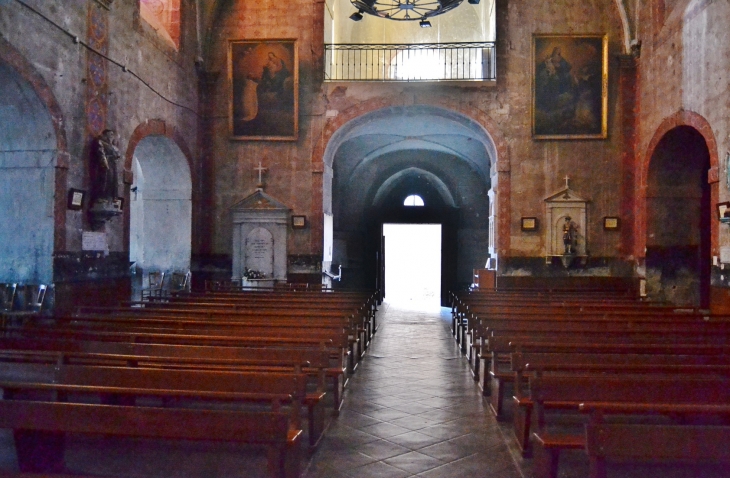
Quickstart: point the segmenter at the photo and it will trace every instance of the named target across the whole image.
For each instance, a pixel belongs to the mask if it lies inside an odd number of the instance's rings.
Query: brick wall
[[[621,130],[622,105],[619,101],[619,72],[617,56],[621,51],[621,29],[619,16],[613,2],[591,1],[542,2],[532,0],[521,2],[497,1],[498,29],[498,80],[496,85],[487,87],[458,85],[321,84],[322,3],[297,1],[284,4],[272,1],[238,2],[223,9],[216,25],[207,68],[218,75],[214,88],[214,120],[208,135],[210,139],[215,217],[212,221],[212,251],[222,254],[230,254],[231,242],[227,208],[253,190],[255,183],[254,165],[262,159],[270,169],[266,191],[293,208],[293,213],[311,215],[312,228],[293,233],[290,243],[291,253],[316,254],[321,252],[322,151],[342,120],[325,116],[325,111],[347,112],[349,118],[359,109],[364,114],[376,107],[409,104],[438,105],[466,114],[487,129],[492,136],[502,138],[509,157],[499,187],[511,189],[500,218],[503,223],[501,244],[506,256],[539,258],[544,252],[543,238],[526,237],[520,229],[520,216],[543,216],[543,199],[561,188],[565,174],[571,175],[571,186],[580,194],[591,199],[589,232],[591,253],[596,256],[619,258],[620,235],[603,233],[602,218],[607,215],[620,215],[622,191],[621,160],[625,133]],[[531,132],[531,43],[533,33],[607,33],[609,40],[609,134],[606,140],[558,141],[534,141]],[[228,119],[230,88],[227,75],[227,52],[229,39],[298,38],[300,59],[300,133],[296,142],[242,142],[229,140]]]

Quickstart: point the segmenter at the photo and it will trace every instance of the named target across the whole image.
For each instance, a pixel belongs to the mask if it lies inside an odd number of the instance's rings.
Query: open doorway
[[[441,285],[442,226],[438,224],[391,224],[387,223],[383,225],[385,270],[385,295],[387,302],[414,309],[428,309],[440,307]]]
[[[695,128],[688,126],[678,126],[667,132],[659,142],[651,157],[647,181],[647,217],[646,262],[647,294],[651,299],[683,306],[709,307],[711,264],[711,191],[708,177],[710,166],[710,153],[705,139]]]
[[[164,272],[167,278],[176,272],[184,274],[190,270],[192,219],[192,186],[189,166],[186,157],[177,144],[166,136],[152,135],[142,139],[135,147],[133,161],[134,183],[131,188],[130,207],[130,261],[135,263],[135,278],[133,282],[133,296],[138,299],[141,288],[149,287],[148,280],[149,272]],[[170,285],[169,279],[163,279],[163,289]]]

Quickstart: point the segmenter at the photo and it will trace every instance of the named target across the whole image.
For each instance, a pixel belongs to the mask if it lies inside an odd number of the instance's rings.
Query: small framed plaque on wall
[[[77,189],[71,188],[68,193],[68,199],[67,208],[71,210],[80,210],[82,209],[85,196],[85,191]]]
[[[521,220],[521,229],[524,231],[534,231],[538,229],[538,221],[536,217],[522,217]]]
[[[604,217],[604,222],[603,226],[604,230],[615,230],[619,229],[620,221],[621,220],[617,217],[611,216],[608,216]]]
[[[300,215],[294,215],[296,216],[292,216],[292,227],[296,229],[299,228],[305,228],[306,226],[306,216]]]

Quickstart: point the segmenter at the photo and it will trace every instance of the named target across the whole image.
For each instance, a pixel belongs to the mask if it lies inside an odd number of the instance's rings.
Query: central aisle
[[[502,478],[522,477],[509,451],[497,422],[487,408],[464,360],[458,350],[450,332],[450,313],[448,309],[428,311],[406,311],[384,303],[378,312],[379,328],[371,346],[349,384],[340,416],[333,421],[305,473],[305,478],[372,477],[399,478],[413,476],[439,478],[490,476]]]

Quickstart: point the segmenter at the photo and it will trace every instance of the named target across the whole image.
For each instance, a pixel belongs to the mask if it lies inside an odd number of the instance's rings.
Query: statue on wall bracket
[[[91,203],[89,211],[89,217],[93,228],[98,229],[111,218],[121,215],[123,200],[118,194],[118,164],[122,158],[117,146],[117,136],[115,131],[111,129],[105,129],[98,137],[93,140],[90,159]]]

